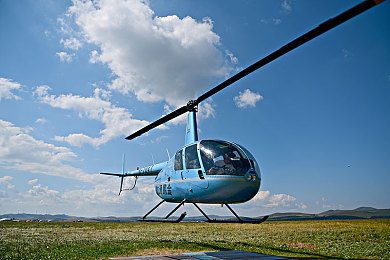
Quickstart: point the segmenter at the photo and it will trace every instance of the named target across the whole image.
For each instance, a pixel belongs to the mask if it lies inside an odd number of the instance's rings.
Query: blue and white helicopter
[[[235,82],[276,59],[333,28],[382,2],[381,0],[367,0],[329,20],[285,45],[279,49],[248,67],[205,93],[195,100],[192,101],[125,138],[131,140],[183,114],[188,112],[188,119],[184,146],[178,150],[174,156],[167,161],[129,172],[115,173],[101,173],[101,174],[117,176],[121,178],[119,195],[122,191],[124,177],[155,176],[154,186],[157,195],[163,200],[152,209],[139,220],[154,222],[181,222],[186,215],[185,211],[178,219],[168,219],[172,214],[185,203],[192,203],[204,216],[210,222],[263,223],[269,216],[258,219],[244,219],[239,217],[228,204],[247,202],[255,196],[259,190],[261,182],[261,175],[259,166],[253,155],[241,145],[231,142],[219,140],[198,140],[196,115],[198,104]],[[219,220],[211,219],[196,203],[215,204],[225,205],[233,213],[237,220]],[[164,202],[179,203],[165,218],[155,219],[146,218]]]

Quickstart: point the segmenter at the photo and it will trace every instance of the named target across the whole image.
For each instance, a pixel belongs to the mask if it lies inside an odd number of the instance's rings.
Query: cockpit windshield
[[[208,140],[204,140],[200,142],[200,153],[204,168],[207,175],[235,175],[244,176],[250,167],[250,163],[243,153],[236,147],[232,144],[227,142],[221,141]]]

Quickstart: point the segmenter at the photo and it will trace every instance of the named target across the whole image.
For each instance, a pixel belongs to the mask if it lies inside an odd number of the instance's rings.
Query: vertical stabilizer
[[[196,115],[196,111],[190,111],[188,114],[188,118],[186,131],[185,142],[186,145],[194,142],[198,141],[197,124]]]

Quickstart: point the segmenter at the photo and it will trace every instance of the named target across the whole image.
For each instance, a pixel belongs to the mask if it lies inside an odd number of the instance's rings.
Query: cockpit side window
[[[198,156],[197,149],[197,145],[195,144],[185,148],[185,159],[186,169],[197,169],[201,168]]]
[[[178,170],[183,170],[183,163],[182,154],[182,150],[178,151],[175,155],[174,165],[174,169],[177,171]]]

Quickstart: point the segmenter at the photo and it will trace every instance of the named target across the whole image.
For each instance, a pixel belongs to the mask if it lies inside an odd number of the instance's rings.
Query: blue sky
[[[132,141],[124,140],[127,135],[198,96],[230,76],[328,19],[359,3],[359,1],[310,1],[306,0],[258,1],[109,1],[29,1],[0,1],[0,213],[62,213],[80,216],[130,216],[143,214],[159,200],[153,189],[153,178],[142,178],[134,191],[123,192],[118,198],[119,179],[97,174],[102,171],[121,171],[122,153],[126,153],[126,171],[152,164],[152,155],[156,162],[168,160],[167,149],[172,156],[184,143],[185,118],[181,118]],[[316,213],[331,209],[351,209],[361,206],[390,208],[390,72],[390,4],[385,2],[310,42],[243,79],[201,104],[199,114],[199,138],[215,138],[239,143],[252,152],[260,164],[262,172],[262,186],[257,196],[249,202],[233,206],[240,215],[258,216],[275,212],[295,211]],[[203,206],[208,212],[225,215],[230,213],[218,206]],[[192,207],[186,205],[186,211],[193,215],[199,215]]]

